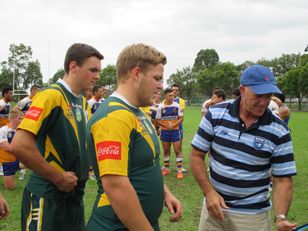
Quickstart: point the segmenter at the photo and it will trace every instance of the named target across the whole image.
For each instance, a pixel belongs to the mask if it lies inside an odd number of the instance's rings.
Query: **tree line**
[[[197,54],[193,65],[176,70],[176,72],[170,75],[166,82],[170,85],[177,83],[181,89],[181,97],[186,98],[189,104],[193,97],[201,95],[207,97],[211,96],[213,88],[219,87],[225,90],[228,95],[231,95],[232,90],[239,86],[240,76],[241,72],[247,67],[253,64],[260,64],[269,67],[273,72],[277,79],[278,86],[288,98],[296,98],[298,103],[298,109],[301,110],[302,102],[304,97],[308,97],[308,54],[283,54],[279,57],[268,60],[263,58],[254,62],[248,60],[237,66],[231,62],[220,62],[218,53],[213,49],[201,49]],[[0,63],[0,89],[7,85],[13,85],[13,76],[14,78],[14,89],[28,89],[31,85],[36,84],[47,86],[55,82],[64,76],[64,70],[61,68],[49,79],[47,83],[43,83],[42,75],[39,61],[32,57],[33,54],[31,46],[11,44],[9,48],[9,56],[7,60]],[[104,85],[110,93],[116,88],[116,74],[115,65],[109,65],[101,71],[98,83]]]

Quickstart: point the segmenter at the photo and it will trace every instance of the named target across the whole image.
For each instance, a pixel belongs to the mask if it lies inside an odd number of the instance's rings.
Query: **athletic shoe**
[[[183,173],[177,173],[177,177],[176,175],[177,179],[183,179],[184,177]]]
[[[166,176],[170,174],[170,170],[166,169],[163,169],[162,171],[162,175],[165,176]]]
[[[21,181],[25,179],[25,174],[21,173],[20,172],[19,180]]]

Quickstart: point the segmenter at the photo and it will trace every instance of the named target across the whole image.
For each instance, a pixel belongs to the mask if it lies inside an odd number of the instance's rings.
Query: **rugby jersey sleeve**
[[[26,106],[27,102],[27,97],[26,97],[22,99],[17,103],[17,107],[21,110]]]
[[[213,126],[211,122],[212,121],[211,114],[212,113],[207,113],[206,116],[203,116],[198,128],[197,132],[194,137],[191,143],[192,147],[197,149],[205,153],[209,150],[211,143],[213,139],[214,131]]]
[[[131,133],[135,122],[130,112],[126,110],[117,110],[110,113],[105,117],[97,121],[91,128],[91,133],[93,138],[95,149],[96,155],[96,159],[98,166],[100,176],[111,174],[116,175],[128,176],[129,146],[130,145]]]
[[[160,120],[162,116],[162,104],[160,104],[157,109],[156,115],[156,119]]]
[[[179,99],[179,103],[183,111],[185,110],[185,100],[181,98]]]
[[[56,97],[51,93],[53,92],[57,94],[61,94],[62,93],[55,91],[57,90],[50,90],[50,89],[38,93],[36,98],[35,96],[33,100],[31,106],[26,113],[22,121],[18,127],[18,129],[21,129],[26,130],[34,134],[35,135],[37,135],[39,131],[48,129],[50,125],[51,120],[50,116],[53,111],[59,102],[54,98]]]
[[[0,128],[0,143],[7,141],[8,141],[7,136],[7,129],[8,131],[7,126],[4,126]]]

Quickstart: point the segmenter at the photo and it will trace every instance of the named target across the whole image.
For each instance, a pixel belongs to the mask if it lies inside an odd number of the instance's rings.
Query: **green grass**
[[[175,176],[176,172],[172,171],[171,175],[164,178],[167,185],[173,193],[182,203],[184,208],[184,212],[182,220],[176,223],[169,222],[170,216],[165,208],[160,219],[160,223],[162,231],[177,231],[182,230],[189,231],[193,231],[197,230],[203,198],[202,194],[193,177],[189,169],[189,154],[191,149],[190,144],[201,118],[200,107],[188,107],[185,113],[184,128],[185,132],[183,144],[184,166],[188,171],[183,180],[177,180]],[[298,175],[293,178],[294,186],[293,201],[289,211],[288,219],[300,225],[308,221],[308,170],[307,166],[308,162],[308,113],[302,112],[293,112],[289,126],[290,125],[293,142],[295,157],[297,165]],[[17,180],[17,187],[15,191],[5,191],[1,179],[0,190],[7,200],[11,210],[10,217],[5,221],[0,221],[0,229],[5,231],[20,230],[20,208],[22,191],[26,181],[21,182]],[[87,220],[91,213],[92,206],[96,196],[97,188],[95,181],[88,181],[86,189],[85,202],[85,211]],[[172,154],[171,165],[173,170],[174,164],[174,154]],[[28,170],[27,175],[30,175]]]

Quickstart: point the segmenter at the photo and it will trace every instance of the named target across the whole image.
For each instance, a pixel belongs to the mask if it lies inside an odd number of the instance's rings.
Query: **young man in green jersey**
[[[86,44],[76,43],[69,48],[66,55],[64,64],[65,74],[57,83],[39,93],[33,100],[31,105],[19,127],[12,142],[12,153],[29,168],[33,170],[23,194],[21,224],[23,230],[65,231],[69,230],[80,231],[85,230],[83,198],[85,183],[88,177],[88,157],[86,153],[86,144],[85,140],[86,126],[90,109],[81,93],[87,89],[91,88],[99,78],[103,56],[94,48]]]
[[[140,107],[151,106],[154,102],[154,95],[162,86],[163,73],[166,57],[160,52],[154,48],[143,44],[136,44],[127,47],[119,55],[116,66],[118,86],[116,92],[107,98],[92,117],[88,124],[87,135],[90,156],[99,185],[98,195],[94,205],[92,214],[87,225],[87,231],[93,231],[102,230],[106,231],[117,230],[126,230],[159,231],[158,219],[161,214],[164,204],[172,215],[170,221],[176,221],[180,219],[182,214],[182,205],[173,195],[164,183],[160,168],[159,155],[160,150],[158,138],[155,129],[148,118]]]

